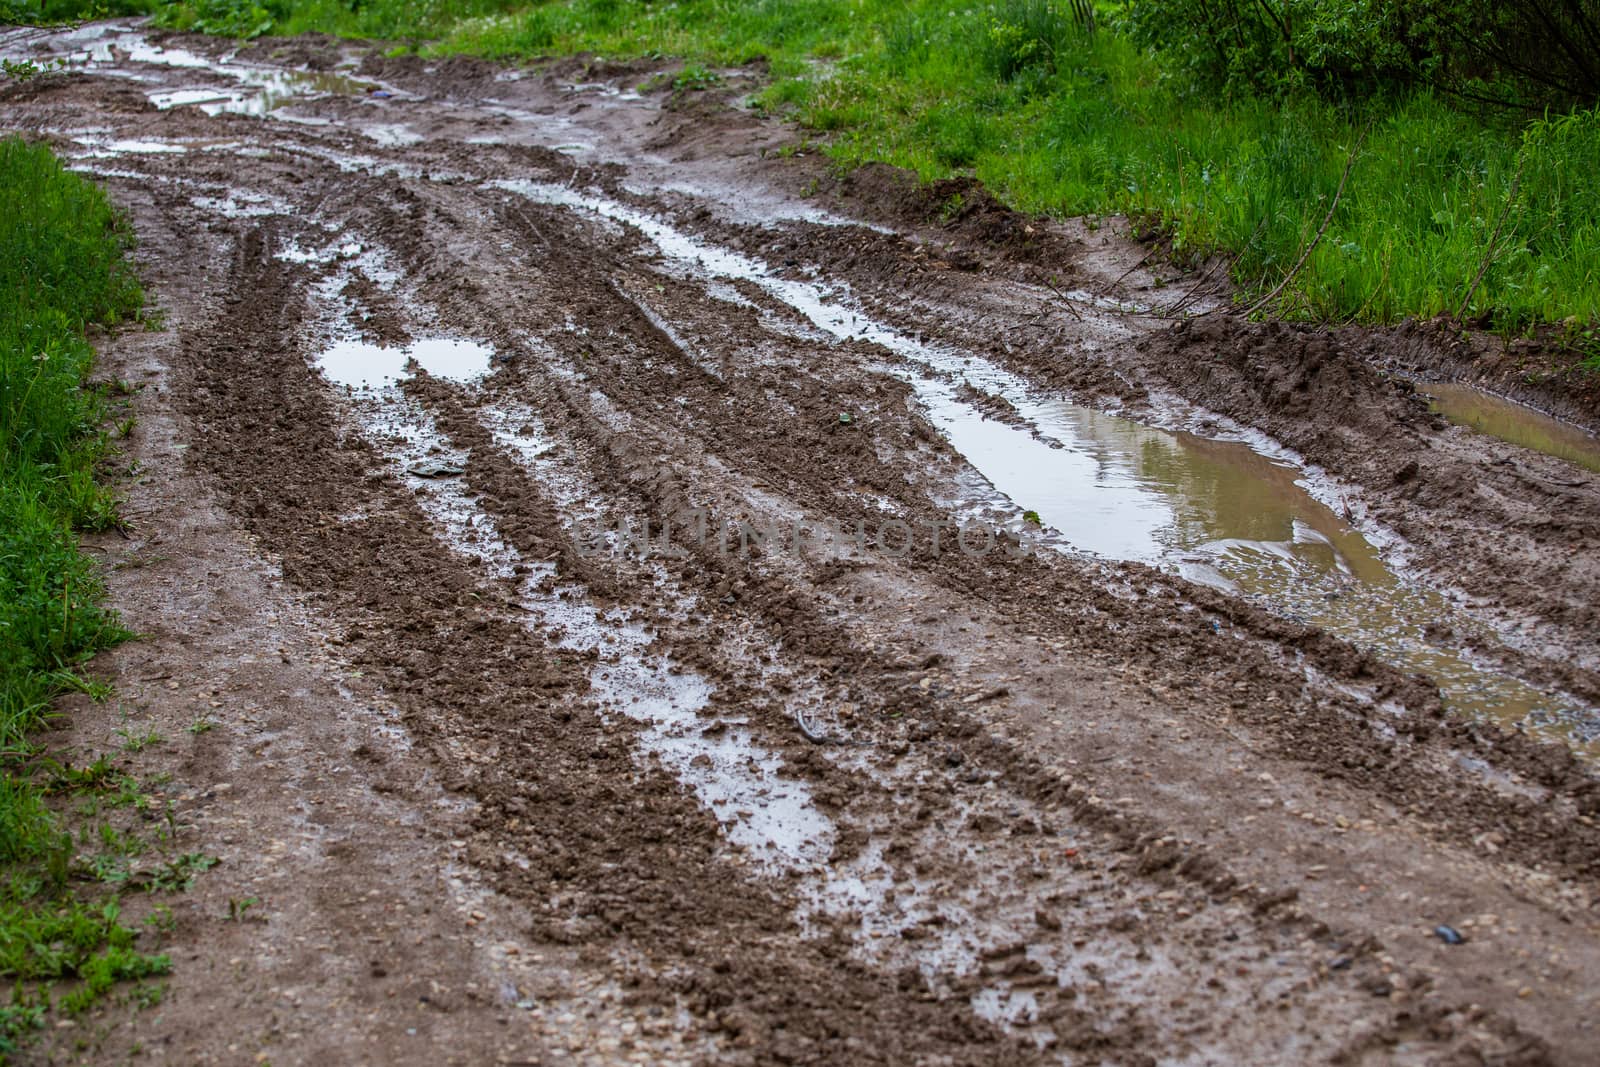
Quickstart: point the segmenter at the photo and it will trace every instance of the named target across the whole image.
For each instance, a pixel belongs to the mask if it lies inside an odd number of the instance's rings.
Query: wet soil
[[[635,92],[650,70],[394,60],[330,39],[258,42],[245,51],[113,25],[0,39],[5,54],[73,53],[79,69],[0,90],[0,125],[51,141],[129,210],[167,330],[108,341],[110,368],[144,380],[129,509],[160,562],[115,571],[112,594],[147,637],[104,665],[146,715],[176,722],[194,709],[147,677],[179,678],[231,716],[171,758],[198,808],[194,846],[228,856],[179,930],[178,968],[159,1013],[97,1016],[91,1054],[224,1062],[675,1062],[742,1063],[1589,1062],[1600,970],[1600,785],[1580,749],[1595,699],[1598,484],[1580,467],[1448,424],[1387,368],[1380,335],[1330,335],[1209,315],[1179,327],[1147,312],[1164,299],[1213,306],[1205,277],[1158,287],[1146,249],[1120,230],[1020,219],[966,185],[924,191],[877,167],[828,185],[788,131],[717,98]],[[1377,561],[1399,586],[1435,597],[1403,621],[1454,648],[1471,629],[1474,665],[1558,696],[1567,719],[1508,723],[1441,696],[1441,678],[1156,552],[1149,560],[1092,552],[1003,488],[950,410],[1040,449],[1044,477],[1082,450],[1039,413],[1070,404],[1259,459],[1276,496],[1324,508],[1284,551]],[[221,926],[224,900],[271,876],[269,922]],[[91,749],[103,727],[85,707],[62,744]],[[36,1056],[70,1059],[80,1035],[53,1035]]]

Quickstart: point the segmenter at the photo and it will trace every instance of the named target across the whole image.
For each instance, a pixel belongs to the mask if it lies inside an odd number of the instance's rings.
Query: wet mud
[[[691,106],[637,90],[648,70],[396,60],[328,39],[259,42],[242,51],[117,24],[0,37],[5,55],[68,55],[75,69],[0,90],[4,126],[50,140],[129,208],[144,248],[171,305],[169,402],[188,433],[187,464],[313,609],[341,660],[399,713],[412,746],[466,808],[462,854],[535,946],[577,954],[626,1009],[670,1021],[682,1060],[713,1063],[1584,1062],[1599,970],[1600,785],[1584,755],[1596,729],[1600,487],[1582,466],[1452,425],[1370,350],[1381,341],[1206,316],[1175,328],[1162,316],[1145,249],[1125,235],[1016,217],[968,187],[922,192],[876,167],[831,187],[780,148],[794,133],[713,98]],[[517,1017],[544,1061],[625,1062],[642,1047],[622,1029],[570,1040]],[[1195,311],[1220,298],[1196,277],[1187,300]],[[1443,922],[1469,933],[1448,947],[1432,931]],[[170,1011],[186,1011],[181,967]]]

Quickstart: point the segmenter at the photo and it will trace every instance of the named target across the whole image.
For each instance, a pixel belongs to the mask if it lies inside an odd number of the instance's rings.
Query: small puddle
[[[317,356],[316,365],[329,380],[338,385],[363,389],[379,388],[395,383],[409,375],[408,366],[414,363],[431,376],[461,383],[469,382],[485,376],[490,371],[492,351],[486,347],[471,341],[448,338],[425,338],[404,347],[387,347],[356,340],[343,340],[332,345]]]
[[[1255,601],[1284,617],[1324,628],[1394,666],[1431,675],[1450,705],[1468,714],[1545,729],[1584,743],[1600,738],[1600,712],[1565,694],[1542,691],[1481,662],[1475,648],[1495,645],[1487,628],[1467,618],[1440,594],[1401,581],[1364,535],[1305,489],[1303,472],[1287,458],[1263,454],[1244,441],[1215,439],[1157,428],[1039,393],[1027,381],[984,359],[913,340],[861,314],[841,287],[779,277],[751,257],[706,243],[626,204],[564,186],[518,180],[490,183],[534,200],[585,211],[638,228],[666,257],[710,275],[751,280],[802,315],[819,331],[838,340],[868,340],[907,359],[878,368],[911,383],[934,424],[1019,515],[1028,510],[1074,547],[1109,559],[1147,562]],[[1017,424],[987,419],[969,399],[972,388],[1005,398],[1020,416]]]
[[[236,78],[240,84],[233,87],[199,86],[149,92],[148,99],[161,110],[184,106],[196,106],[209,115],[237,114],[255,117],[265,117],[293,102],[331,95],[359,96],[371,91],[372,85],[354,81],[343,76],[318,72],[277,71],[238,66],[219,62],[202,68]]]
[[[423,135],[403,124],[373,124],[361,129],[362,134],[383,147],[406,147],[420,143],[425,139]]]
[[[91,135],[73,138],[74,143],[85,147],[87,151],[81,153],[81,158],[109,158],[126,154],[181,154],[187,151],[186,146],[163,141],[132,139],[109,139]]]
[[[1562,459],[1594,472],[1600,472],[1600,439],[1578,427],[1546,415],[1531,408],[1462,383],[1416,381],[1415,388],[1431,399],[1430,407],[1454,423],[1523,447]]]

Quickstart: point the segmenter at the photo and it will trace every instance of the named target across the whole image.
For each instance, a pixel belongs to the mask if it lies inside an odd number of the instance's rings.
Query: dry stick
[[[550,251],[550,246],[543,236],[541,232],[529,218],[523,209],[519,206],[515,206],[516,213],[533,236],[546,251]]]
[[[1198,297],[1203,286],[1211,279],[1217,268],[1225,261],[1217,260],[1208,265],[1186,292],[1176,301],[1168,306],[1152,309],[1151,313],[1160,318],[1170,318],[1185,308]]]
[[[1099,295],[1104,296],[1109,295],[1111,291],[1136,270],[1146,265],[1156,252],[1152,251],[1126,270],[1113,281],[1100,289]]]
[[[1258,222],[1250,237],[1242,248],[1247,249],[1253,244],[1266,225],[1267,219],[1264,215]],[[1209,309],[1191,316],[1193,318],[1202,318],[1220,311],[1228,310],[1232,302],[1215,305]],[[1228,262],[1229,273],[1238,262],[1239,257],[1234,255]],[[1175,312],[1176,307],[1165,313],[1164,317],[1168,317]],[[1182,307],[1184,302],[1180,301],[1177,307]]]
[[[1052,281],[1046,280],[1045,284],[1061,301],[1064,307],[1079,321],[1083,321],[1083,316],[1073,304],[1072,299],[1059,289]]]
[[[1468,289],[1456,315],[1458,321],[1463,319],[1472,297],[1482,280],[1496,253],[1502,226],[1517,196],[1522,170],[1526,160],[1525,154],[1520,160],[1508,196],[1492,233],[1482,262]]]
[[[1351,149],[1332,202],[1328,211],[1318,230],[1290,271],[1285,276],[1273,289],[1244,312],[1245,318],[1249,317],[1277,298],[1298,273],[1320,242],[1330,224],[1341,198],[1349,176],[1372,125],[1371,119]]]

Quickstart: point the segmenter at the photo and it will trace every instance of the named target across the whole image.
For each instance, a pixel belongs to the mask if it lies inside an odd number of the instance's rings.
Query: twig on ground
[[[1098,296],[1109,296],[1111,291],[1135,271],[1146,265],[1155,254],[1153,249],[1132,266],[1123,272],[1115,279],[1100,289]]]
[[[1073,299],[1060,290],[1052,281],[1046,280],[1044,284],[1060,299],[1068,311],[1079,321],[1083,321],[1083,316],[1073,304]]]

